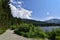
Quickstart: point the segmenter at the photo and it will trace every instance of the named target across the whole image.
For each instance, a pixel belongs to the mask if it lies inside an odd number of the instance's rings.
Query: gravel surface
[[[13,31],[8,29],[4,34],[0,35],[0,40],[30,40],[32,39],[25,38],[21,36],[14,34]]]
[[[5,34],[0,35],[0,40],[44,40],[42,39],[31,39],[25,38],[21,36],[14,34],[14,31],[9,29],[4,33]],[[47,40],[49,39],[44,39]]]

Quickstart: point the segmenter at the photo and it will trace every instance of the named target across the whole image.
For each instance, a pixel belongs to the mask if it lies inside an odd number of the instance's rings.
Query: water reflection
[[[44,26],[46,27],[41,27],[43,31],[49,30],[47,31],[52,31],[53,29],[60,28],[60,26],[48,26],[50,27]]]

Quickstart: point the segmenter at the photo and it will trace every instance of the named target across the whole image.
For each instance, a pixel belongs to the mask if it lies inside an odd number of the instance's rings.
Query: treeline
[[[11,11],[9,5],[9,0],[1,0],[0,3],[0,26],[5,26],[9,27],[11,25],[16,24],[25,23],[32,24],[36,26],[60,26],[60,24],[48,23],[43,22],[39,21],[31,20],[25,19],[27,20],[23,20],[19,18],[15,18],[11,15]]]
[[[60,26],[60,24],[51,23],[47,23],[42,21],[38,21],[30,19],[23,19],[21,20],[25,23],[29,23],[27,24],[31,23],[36,26]]]
[[[27,21],[27,20],[23,20],[19,18],[15,18],[11,15],[11,10],[10,10],[9,5],[8,5],[9,3],[8,2],[9,2],[9,0],[0,0],[0,34],[4,33],[6,30],[10,28],[10,29],[13,29],[16,34],[20,35],[25,37],[28,37],[28,38],[48,38],[53,40],[55,39],[55,40],[60,40],[60,29],[54,30],[51,32],[46,31],[46,32],[43,32],[41,28],[38,28],[37,26],[51,26],[52,25],[53,26],[53,25],[58,25],[53,23],[53,24],[49,24],[44,22],[41,22],[39,21],[38,22],[33,20],[31,22],[30,20]],[[54,38],[52,38],[53,36]],[[55,36],[54,36],[55,33]],[[59,24],[58,24],[59,25]]]
[[[9,5],[9,0],[1,0],[0,3],[0,26],[7,26],[7,27],[13,24],[18,24],[20,22],[21,24],[21,19],[19,17],[18,19],[13,17],[11,14],[11,11]]]

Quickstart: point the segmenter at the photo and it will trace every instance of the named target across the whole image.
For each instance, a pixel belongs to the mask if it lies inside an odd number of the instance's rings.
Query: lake
[[[49,30],[47,31],[52,31],[53,29],[60,28],[60,26],[44,26],[46,27],[41,27],[43,31]]]

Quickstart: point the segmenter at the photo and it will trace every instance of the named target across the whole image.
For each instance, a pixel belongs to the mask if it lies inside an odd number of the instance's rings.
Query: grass
[[[46,40],[48,38],[34,38],[36,39],[32,39],[35,40]]]
[[[0,29],[0,34],[3,34],[6,30],[1,28]]]
[[[8,28],[9,27],[1,26],[0,27],[0,35],[4,33]]]

